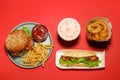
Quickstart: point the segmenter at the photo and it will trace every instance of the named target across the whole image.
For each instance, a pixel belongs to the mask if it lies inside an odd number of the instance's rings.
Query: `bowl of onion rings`
[[[102,42],[109,41],[111,37],[112,33],[111,31],[112,27],[110,20],[108,18],[100,17],[93,17],[95,18],[91,18],[88,23],[87,26],[86,30],[87,34],[87,39],[91,41]]]

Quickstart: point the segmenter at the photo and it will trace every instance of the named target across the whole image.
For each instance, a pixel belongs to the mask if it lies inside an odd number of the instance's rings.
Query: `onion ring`
[[[90,23],[87,28],[89,32],[94,33],[99,33],[103,30],[103,26],[101,26],[101,22],[97,21],[93,22],[95,23]]]

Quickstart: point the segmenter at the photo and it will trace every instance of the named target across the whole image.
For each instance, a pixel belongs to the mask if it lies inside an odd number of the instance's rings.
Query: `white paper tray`
[[[61,56],[62,55],[67,51],[83,51],[83,50],[75,50],[71,49],[73,50],[69,49],[65,49],[61,50],[58,50],[56,53],[56,59],[55,63],[58,68],[63,69],[98,69],[105,68],[105,51],[101,52],[96,51],[92,51],[95,52],[97,56],[98,56],[101,61],[101,62],[98,67],[65,67],[61,65],[60,66],[59,60]],[[88,51],[89,50],[85,50],[84,51]]]

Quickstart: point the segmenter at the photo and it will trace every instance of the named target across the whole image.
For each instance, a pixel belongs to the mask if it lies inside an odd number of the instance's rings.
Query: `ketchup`
[[[43,25],[36,25],[32,30],[32,35],[34,40],[38,42],[41,41],[45,41],[48,35],[48,31],[46,27]]]

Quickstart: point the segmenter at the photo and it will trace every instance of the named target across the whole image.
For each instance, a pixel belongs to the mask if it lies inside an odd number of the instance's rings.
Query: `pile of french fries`
[[[29,50],[26,56],[23,56],[23,60],[21,61],[23,61],[23,65],[26,66],[35,66],[41,63],[43,67],[48,57],[48,52],[49,54],[48,50],[54,47],[53,46],[52,44],[47,44],[37,43],[36,46],[33,46],[32,49]]]

